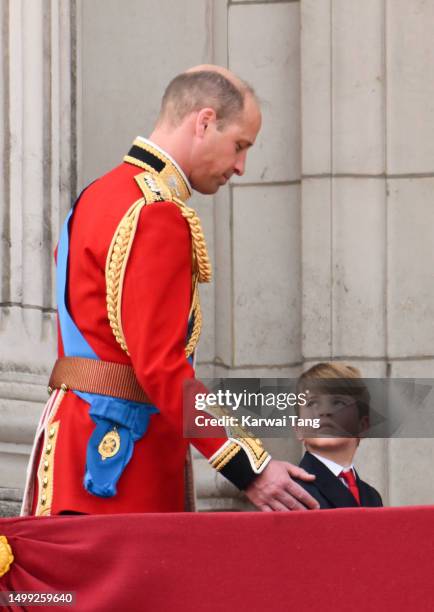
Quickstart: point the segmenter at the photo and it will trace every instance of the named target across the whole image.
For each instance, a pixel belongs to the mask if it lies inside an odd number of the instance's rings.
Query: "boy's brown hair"
[[[342,362],[322,362],[313,366],[301,375],[297,382],[297,393],[305,393],[308,389],[310,393],[316,392],[318,393],[350,396],[355,398],[357,403],[360,419],[364,416],[369,416],[370,394],[362,378],[360,370],[354,366],[348,365]]]

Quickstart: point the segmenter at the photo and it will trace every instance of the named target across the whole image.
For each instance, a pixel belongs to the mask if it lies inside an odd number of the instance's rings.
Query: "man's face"
[[[216,193],[218,189],[228,181],[233,174],[240,176],[244,173],[248,148],[253,145],[261,125],[261,115],[257,104],[251,96],[247,94],[242,114],[233,121],[224,125],[220,129],[215,119],[211,118],[207,123],[200,136],[195,138],[192,154],[192,169],[189,177],[192,187],[201,193],[208,194]]]

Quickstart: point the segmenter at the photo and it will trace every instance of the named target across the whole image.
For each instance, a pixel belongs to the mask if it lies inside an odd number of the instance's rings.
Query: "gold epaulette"
[[[115,232],[107,255],[105,272],[107,295],[107,305],[108,317],[114,336],[124,351],[128,354],[128,348],[122,326],[121,313],[123,284],[127,265],[142,208],[154,202],[165,201],[174,202],[179,208],[183,216],[189,224],[192,241],[192,301],[189,315],[194,317],[193,328],[185,350],[187,358],[193,353],[199,339],[202,323],[202,317],[199,299],[198,282],[209,282],[211,278],[211,267],[206,247],[205,240],[199,219],[195,211],[173,195],[169,188],[159,175],[149,172],[144,172],[134,177],[144,196],[132,205],[121,220]]]

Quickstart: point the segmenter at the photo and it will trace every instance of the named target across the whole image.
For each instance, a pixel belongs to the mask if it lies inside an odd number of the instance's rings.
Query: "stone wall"
[[[0,486],[19,487],[35,421],[44,394],[43,385],[54,351],[51,253],[71,194],[120,161],[135,135],[150,133],[164,86],[174,74],[192,65],[208,61],[227,65],[253,84],[262,102],[264,123],[243,177],[236,177],[212,199],[195,196],[193,202],[202,218],[215,270],[214,284],[202,290],[206,326],[200,346],[198,373],[202,376],[289,378],[320,359],[342,359],[360,367],[365,376],[430,377],[433,371],[434,255],[432,244],[434,177],[433,34],[434,6],[422,0],[301,0],[297,1],[215,0],[81,0],[77,1],[11,0],[2,4],[3,56],[1,80],[7,84],[0,102],[4,128],[0,130],[2,162],[6,170],[0,186],[4,194],[1,219],[2,263],[0,325]],[[377,486],[388,504],[433,503],[434,487],[419,477],[433,462],[434,442],[427,440],[372,440],[363,442],[357,459],[362,474]],[[245,508],[239,496],[197,456],[196,471],[201,509]],[[301,450],[298,445],[274,441],[270,446],[276,456],[297,460]]]
[[[0,489],[0,505],[11,509],[19,496],[24,483],[25,470],[37,420],[47,396],[46,385],[55,354],[55,314],[53,254],[60,226],[76,190],[76,120],[75,0],[57,2],[46,0],[3,0],[0,9],[2,40],[0,71],[1,90],[0,99],[0,154],[1,158],[0,189],[1,199],[0,232],[1,273],[0,282]]]

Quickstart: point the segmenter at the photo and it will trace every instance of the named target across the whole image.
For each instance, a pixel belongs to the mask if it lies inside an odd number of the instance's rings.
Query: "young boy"
[[[300,419],[320,418],[320,425],[319,429],[305,428],[298,428],[298,438],[303,441],[306,451],[299,465],[308,472],[317,476],[314,482],[297,481],[320,503],[320,509],[347,507],[377,507],[383,505],[380,494],[371,486],[360,479],[353,466],[353,459],[363,433],[369,426],[369,394],[358,369],[348,365],[330,362],[318,364],[312,367],[300,377],[297,387],[298,393],[306,393],[306,405],[298,407]]]

